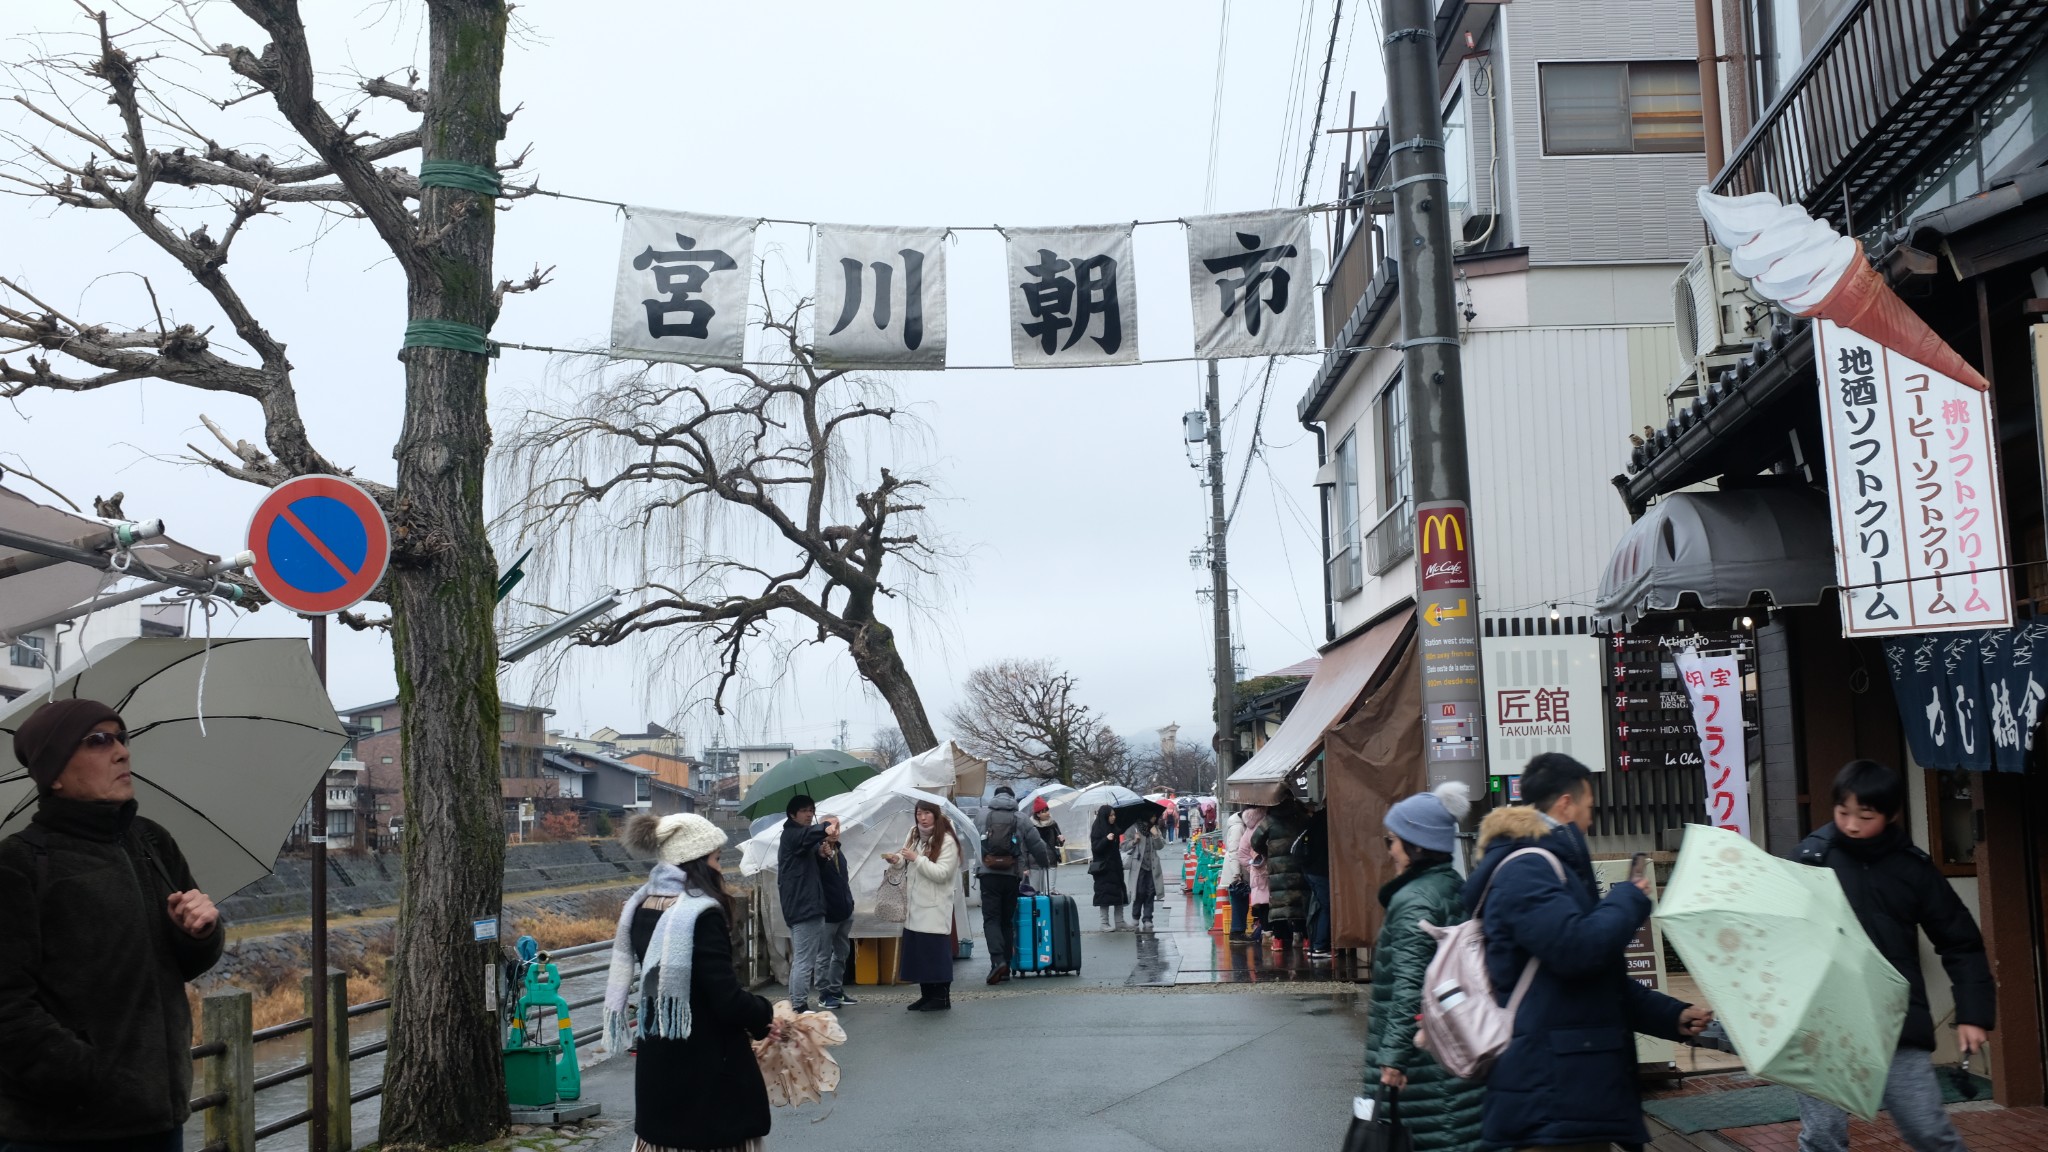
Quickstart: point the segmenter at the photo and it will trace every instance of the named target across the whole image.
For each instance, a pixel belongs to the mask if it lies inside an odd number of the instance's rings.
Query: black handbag
[[[1342,1145],[1342,1152],[1412,1152],[1413,1146],[1411,1134],[1401,1123],[1398,1112],[1399,1090],[1382,1085],[1369,1119],[1360,1115],[1358,1104],[1364,1097],[1354,1101],[1354,1114]]]

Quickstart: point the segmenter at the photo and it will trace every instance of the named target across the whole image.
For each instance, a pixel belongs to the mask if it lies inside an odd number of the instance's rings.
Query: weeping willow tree
[[[511,496],[501,522],[521,547],[534,547],[541,590],[604,584],[621,589],[625,608],[578,631],[575,640],[586,647],[641,643],[649,670],[687,683],[709,668],[709,703],[723,714],[736,685],[761,678],[749,665],[786,662],[796,645],[842,646],[861,678],[887,703],[912,753],[936,747],[937,738],[885,611],[919,614],[929,606],[923,595],[950,558],[927,517],[928,484],[888,462],[922,430],[881,379],[820,366],[805,340],[805,303],[779,314],[770,305],[760,325],[782,361],[775,366],[690,368],[665,364],[605,365],[570,376],[561,390],[568,399],[530,401],[500,441],[496,468],[500,491]]]

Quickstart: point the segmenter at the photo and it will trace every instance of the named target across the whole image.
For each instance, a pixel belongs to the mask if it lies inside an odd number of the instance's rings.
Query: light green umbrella
[[[1832,870],[1776,859],[1741,836],[1723,829],[1689,825],[1676,868],[1654,916],[1710,1002],[1751,1074],[1837,1105],[1867,1120],[1875,1119],[1908,1004],[1908,984],[1877,950],[1859,924]]]
[[[823,750],[790,757],[772,767],[760,777],[749,791],[740,812],[749,819],[782,812],[794,796],[805,793],[815,800],[849,791],[877,773],[873,767],[836,750]]]

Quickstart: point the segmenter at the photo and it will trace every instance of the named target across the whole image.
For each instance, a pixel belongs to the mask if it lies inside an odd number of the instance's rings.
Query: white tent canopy
[[[865,938],[896,935],[902,925],[875,919],[872,911],[886,864],[881,857],[902,847],[913,825],[915,804],[922,799],[941,805],[961,842],[963,875],[980,856],[980,837],[972,820],[948,799],[952,795],[977,794],[985,779],[986,762],[965,754],[950,741],[870,778],[851,791],[817,801],[818,817],[837,816],[841,823],[841,842],[855,899],[854,937]],[[741,872],[750,876],[777,870],[783,821],[778,822],[742,843]],[[956,928],[962,938],[973,938],[976,926],[967,912],[964,885],[956,896]],[[779,913],[768,921],[779,934],[787,934]],[[763,891],[774,892],[777,886],[769,882]]]

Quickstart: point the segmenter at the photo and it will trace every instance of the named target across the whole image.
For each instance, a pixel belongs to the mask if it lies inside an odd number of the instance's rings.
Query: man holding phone
[[[1490,1073],[1483,1115],[1482,1137],[1490,1147],[1605,1150],[1612,1144],[1639,1146],[1650,1142],[1637,1091],[1635,1032],[1677,1041],[1700,1034],[1712,1021],[1712,1012],[1644,987],[1628,974],[1623,949],[1650,914],[1648,858],[1638,856],[1631,869],[1631,881],[1599,896],[1587,840],[1595,805],[1590,769],[1567,756],[1547,752],[1530,760],[1521,778],[1525,805],[1495,809],[1481,824],[1477,846],[1482,856],[1463,893],[1465,907],[1483,908],[1488,974],[1503,1005],[1532,959],[1536,966],[1514,1022],[1513,1039]]]

